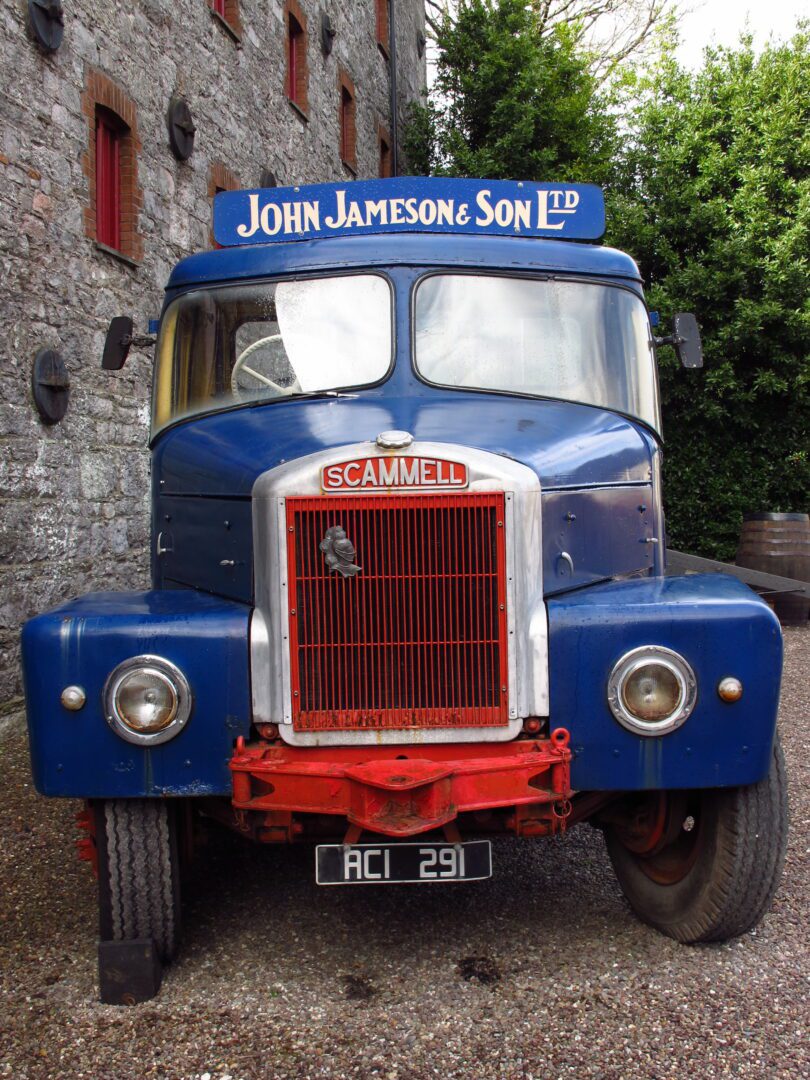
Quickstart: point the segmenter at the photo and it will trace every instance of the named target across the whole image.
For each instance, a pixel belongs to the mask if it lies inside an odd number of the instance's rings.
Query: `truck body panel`
[[[87,798],[190,797],[227,793],[230,786],[228,764],[236,738],[250,731],[250,678],[248,656],[249,608],[188,589],[124,593],[89,593],[30,620],[23,630],[22,647],[28,725],[35,785],[43,795]],[[117,665],[136,655],[161,656],[185,672],[193,691],[192,714],[185,728],[173,739],[155,747],[142,747],[123,741],[108,724],[103,705],[104,684]],[[80,711],[69,711],[60,704],[60,690],[71,683],[82,687],[88,701]]]

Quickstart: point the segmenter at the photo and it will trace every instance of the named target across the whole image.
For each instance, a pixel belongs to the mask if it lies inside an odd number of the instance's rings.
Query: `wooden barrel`
[[[810,581],[810,515],[800,513],[763,513],[745,514],[736,556],[736,565],[803,581]],[[779,593],[770,597],[776,613],[783,625],[796,625],[805,624],[810,613],[810,599],[789,593]]]

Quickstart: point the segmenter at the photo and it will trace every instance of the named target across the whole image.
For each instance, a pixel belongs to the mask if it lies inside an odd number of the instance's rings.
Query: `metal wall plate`
[[[171,149],[175,157],[182,162],[189,159],[193,152],[196,129],[188,103],[181,97],[175,96],[171,98],[167,112],[167,124]]]
[[[43,422],[48,425],[55,424],[63,418],[67,410],[69,401],[70,381],[65,362],[59,351],[44,349],[38,352],[34,360],[32,372],[32,392],[35,405]]]
[[[337,32],[329,14],[322,11],[320,21],[320,30],[321,46],[324,54],[329,55],[332,51],[335,36]]]
[[[61,0],[28,0],[28,12],[30,29],[37,43],[47,52],[55,52],[61,45],[64,34],[64,15]]]

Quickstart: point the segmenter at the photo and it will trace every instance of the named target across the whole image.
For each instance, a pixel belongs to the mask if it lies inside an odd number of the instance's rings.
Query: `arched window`
[[[224,29],[230,33],[237,41],[241,40],[242,27],[239,6],[239,0],[208,0],[213,15],[217,17]]]
[[[354,86],[353,82],[345,71],[341,70],[339,74],[339,115],[340,155],[342,163],[355,175],[357,170],[356,149],[356,108]]]
[[[292,104],[306,116],[308,108],[307,25],[305,16],[296,0],[287,0],[286,11],[287,39],[287,63],[286,86],[287,95]]]
[[[226,166],[223,162],[216,160],[211,162],[209,169],[208,182],[208,194],[211,201],[219,192],[237,190],[241,187],[239,177]],[[211,247],[222,247],[215,241],[212,229],[209,234],[209,242]]]
[[[390,17],[389,0],[375,0],[376,28],[376,37],[378,46],[387,59],[389,55],[390,41]]]
[[[121,250],[121,169],[122,145],[127,130],[118,116],[102,106],[96,106],[95,146],[96,210],[96,238],[99,243],[116,250]]]
[[[101,72],[88,68],[81,107],[88,123],[88,148],[82,159],[83,170],[88,182],[89,200],[84,212],[85,234],[101,248],[132,262],[141,261],[143,248],[142,239],[138,230],[138,220],[142,202],[142,194],[137,181],[137,156],[141,146],[137,132],[136,110],[134,104],[121,88]]]
[[[382,125],[378,125],[379,172],[380,178],[388,178],[392,176],[392,160],[391,141],[388,131]]]

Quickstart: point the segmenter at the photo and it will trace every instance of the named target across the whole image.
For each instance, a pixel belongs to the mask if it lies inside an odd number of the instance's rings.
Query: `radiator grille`
[[[286,499],[289,587],[292,706],[294,729],[301,731],[493,726],[508,724],[504,494],[488,492],[445,495],[300,497]],[[331,526],[341,526],[356,549],[357,574],[347,577],[328,569],[320,544]]]

